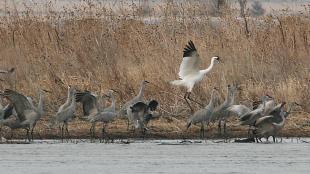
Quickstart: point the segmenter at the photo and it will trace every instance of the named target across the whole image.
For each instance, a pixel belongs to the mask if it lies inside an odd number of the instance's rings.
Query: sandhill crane
[[[270,112],[274,107],[274,102],[270,96],[266,95],[262,97],[263,104],[258,107],[255,109],[250,108],[244,105],[233,105],[228,108],[229,111],[234,113],[238,115],[240,120],[241,121],[242,121],[241,125],[253,124],[257,118],[266,113],[267,113],[266,111]]]
[[[104,136],[106,132],[105,129],[108,123],[112,122],[117,115],[115,107],[115,98],[113,94],[113,90],[110,90],[108,93],[108,95],[111,99],[112,100],[111,105],[110,107],[106,108],[101,112],[98,112],[98,113],[94,115],[89,117],[89,121],[93,124],[92,125],[91,129],[93,137],[95,134],[95,126],[97,122],[102,122],[103,126],[102,125],[102,130],[101,139],[104,139]]]
[[[145,80],[141,82],[140,89],[138,95],[133,98],[125,103],[121,108],[120,111],[120,115],[125,116],[127,115],[128,120],[128,124],[127,126],[129,127],[127,127],[129,130],[130,118],[128,116],[128,112],[127,112],[130,107],[131,106],[136,103],[142,101],[143,103],[144,99],[144,91],[146,84],[151,83]]]
[[[83,111],[84,117],[86,117],[89,121],[89,118],[93,117],[100,112],[98,104],[97,96],[92,93],[88,91],[84,91],[86,92],[78,92],[76,95],[76,102],[78,102],[82,103],[83,107]],[[94,136],[95,138],[95,125],[92,125],[90,129],[91,140]]]
[[[265,116],[258,119],[257,120],[255,123],[255,128],[254,132],[257,139],[258,136],[260,140],[261,137],[265,137],[268,142],[268,137],[271,136],[273,137],[273,141],[275,142],[275,137],[279,131],[283,128],[285,120],[285,114],[283,110],[283,106],[287,103],[283,102],[282,103],[276,106],[270,113],[270,115]]]
[[[75,100],[76,91],[74,88],[70,87],[68,90],[68,97],[66,101],[63,105],[61,105],[57,112],[55,116],[51,118],[50,123],[51,125],[58,124],[61,132],[61,137],[63,142],[64,134],[64,128],[68,136],[69,136],[68,123],[74,118],[74,114],[76,107],[76,98]]]
[[[19,119],[22,128],[24,126],[23,125],[28,128],[27,131],[27,135],[29,142],[30,140],[29,133],[29,129],[31,133],[31,138],[33,141],[33,131],[37,121],[40,119],[44,112],[43,111],[43,105],[44,91],[42,90],[39,91],[40,99],[39,98],[39,103],[37,108],[33,108],[33,107],[30,103],[25,96],[15,91],[8,89],[6,89],[3,95],[8,98],[13,105]]]
[[[259,118],[266,115],[266,114],[270,114],[268,113],[273,110],[274,106],[274,102],[270,96],[266,95],[265,97],[264,95],[262,99],[263,103],[262,105],[261,105],[256,109],[252,111],[241,116],[240,117],[241,125],[247,125],[251,126],[254,125],[255,121]],[[269,104],[270,103],[272,104]]]
[[[131,106],[130,107],[127,112],[131,122],[134,123],[135,128],[139,128],[143,131],[143,135],[145,133],[146,129],[145,125],[152,119],[152,114],[149,112],[154,111],[155,111],[158,105],[158,103],[156,100],[152,100],[148,103],[142,102],[138,102]]]
[[[190,100],[199,104],[199,103],[191,99],[190,96],[191,93],[195,84],[201,81],[205,75],[209,73],[212,69],[215,63],[219,63],[220,58],[218,56],[212,57],[211,62],[211,63],[208,68],[201,70],[199,69],[200,61],[201,61],[198,53],[193,42],[190,40],[184,49],[183,54],[183,58],[178,75],[179,75],[180,80],[175,80],[170,82],[171,84],[179,86],[183,86],[187,88],[187,92],[185,93],[184,98],[187,104],[193,113],[193,109],[190,104],[188,100]]]
[[[189,127],[193,124],[201,123],[200,136],[200,138],[204,138],[205,129],[204,128],[205,125],[209,125],[209,124],[211,120],[212,114],[217,103],[218,97],[218,92],[216,88],[214,88],[211,93],[211,97],[208,105],[204,108],[197,111],[188,119],[186,127],[189,129]]]
[[[234,101],[235,95],[237,88],[236,86],[228,85],[227,88],[227,94],[224,102],[219,106],[214,109],[212,116],[212,120],[219,120],[218,127],[219,134],[221,134],[221,121],[224,120],[224,134],[226,134],[226,123],[227,119],[229,116],[229,112],[227,109],[231,106],[233,105]]]
[[[229,111],[234,113],[238,115],[241,122],[240,124],[243,125],[249,125],[249,130],[248,135],[250,132],[250,127],[254,125],[255,121],[266,114],[264,111],[270,111],[270,108],[266,108],[268,107],[272,107],[272,110],[274,105],[272,104],[265,104],[268,103],[274,103],[273,98],[268,95],[264,95],[262,98],[262,102],[264,103],[257,108],[255,109],[254,110],[244,105],[233,105],[226,109]]]
[[[110,120],[116,115],[115,112],[115,99],[113,94],[113,90],[109,90],[108,95],[104,94],[105,98],[106,97],[112,98],[112,102],[110,107],[105,108],[101,107],[98,103],[98,96],[88,91],[82,92],[77,93],[76,100],[77,102],[81,102],[83,105],[83,111],[84,115],[91,123],[92,124],[90,130],[91,139],[95,138],[95,127],[97,122],[104,122],[104,124]],[[103,135],[104,131],[102,134]]]

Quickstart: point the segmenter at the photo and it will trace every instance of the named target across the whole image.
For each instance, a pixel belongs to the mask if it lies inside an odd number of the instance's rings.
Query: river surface
[[[25,173],[40,174],[64,173],[68,174],[131,173],[182,173],[186,174],[191,173],[257,173],[261,174],[272,173],[288,173],[309,174],[310,170],[310,139],[296,140],[286,139],[281,143],[266,143],[262,144],[254,143],[226,143],[219,141],[205,141],[183,144],[179,144],[180,141],[176,140],[135,141],[129,144],[112,143],[114,144],[93,143],[77,141],[74,143],[61,143],[57,141],[45,140],[47,141],[37,141],[31,144],[0,144],[0,173],[13,174]]]

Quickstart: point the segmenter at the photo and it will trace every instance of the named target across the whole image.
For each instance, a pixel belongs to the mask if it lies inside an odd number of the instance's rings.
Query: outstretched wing
[[[78,102],[82,103],[83,107],[83,110],[84,116],[88,116],[93,113],[98,113],[97,102],[97,98],[88,91],[84,91],[86,92],[80,92],[76,93],[76,102]]]
[[[7,119],[9,117],[13,114],[13,109],[14,109],[13,105],[9,104],[3,109],[4,112],[3,119]]]
[[[194,43],[190,40],[184,49],[183,54],[183,60],[180,66],[179,77],[182,79],[186,76],[190,74],[198,72],[199,70],[200,59],[196,49]]]
[[[26,119],[25,115],[25,111],[28,110],[33,110],[32,106],[29,102],[25,96],[15,91],[8,89],[6,89],[3,95],[9,99],[12,103],[16,111],[18,118],[19,116],[20,121],[24,121]]]
[[[257,120],[255,124],[255,126],[260,126],[260,125],[268,122],[272,123],[273,117],[273,116],[268,115],[270,116],[265,116],[258,119]]]
[[[240,117],[245,114],[251,112],[251,109],[247,107],[244,105],[234,105],[230,106],[227,110],[236,114]]]
[[[159,103],[155,100],[151,100],[148,105],[148,107],[150,110],[151,111],[155,111],[158,106]]]
[[[138,102],[136,103],[129,108],[131,109],[133,113],[141,112],[145,112],[147,109],[148,105],[143,102]]]

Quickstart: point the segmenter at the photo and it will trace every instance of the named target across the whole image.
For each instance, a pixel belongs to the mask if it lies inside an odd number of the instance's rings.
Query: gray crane
[[[133,98],[125,103],[121,108],[120,111],[120,115],[125,116],[127,116],[128,120],[127,129],[129,129],[129,125],[131,120],[134,120],[129,116],[128,112],[130,108],[130,106],[131,106],[136,103],[141,101],[142,103],[144,100],[144,91],[146,84],[150,83],[149,82],[145,80],[141,82],[140,89],[138,95],[137,95]]]
[[[114,119],[118,114],[116,112],[115,103],[115,98],[113,92],[113,90],[109,90],[108,94],[106,95],[111,98],[112,102],[111,101],[111,106],[106,108],[102,111],[94,115],[89,117],[89,120],[92,124],[91,129],[93,133],[92,135],[94,136],[95,134],[95,126],[97,122],[102,122],[102,130],[101,139],[105,140],[106,128],[107,124],[113,121]]]
[[[261,117],[269,114],[274,108],[274,102],[270,96],[266,95],[262,97],[263,104],[261,105],[256,109],[248,113],[241,115],[239,120],[241,121],[241,125],[246,125],[253,126],[255,123],[257,119]]]
[[[261,141],[261,137],[265,137],[268,142],[268,139],[271,135],[273,138],[274,143],[275,141],[275,137],[279,131],[283,128],[285,120],[285,114],[283,110],[283,106],[287,103],[283,102],[282,103],[278,105],[266,116],[264,116],[256,120],[255,125],[254,124],[255,128],[254,133],[255,137]]]
[[[219,106],[214,109],[212,116],[212,121],[218,120],[219,121],[218,126],[218,131],[220,135],[221,133],[221,122],[224,121],[224,134],[226,134],[226,124],[227,118],[228,118],[230,113],[228,110],[229,107],[233,105],[236,91],[237,89],[237,87],[232,85],[228,85],[227,88],[227,94],[224,102]]]
[[[78,92],[76,95],[76,102],[78,102],[82,103],[83,107],[83,114],[86,119],[89,120],[89,118],[93,117],[100,112],[99,107],[98,100],[97,96],[92,93],[88,91],[83,91],[85,92]],[[92,125],[90,129],[90,133],[91,141],[95,136],[95,126],[93,122]]]
[[[76,107],[76,101],[75,97],[76,95],[76,91],[74,88],[70,87],[68,89],[68,97],[65,103],[59,107],[58,111],[55,116],[51,118],[50,123],[50,125],[54,125],[55,124],[59,125],[59,126],[61,133],[61,137],[63,143],[64,135],[64,129],[68,138],[69,136],[68,123],[74,119],[75,115],[74,115]]]
[[[35,108],[30,103],[25,96],[15,91],[8,89],[6,89],[3,94],[13,105],[16,112],[18,119],[13,123],[18,127],[28,128],[27,131],[27,137],[29,141],[33,140],[33,133],[35,126],[37,122],[41,117],[44,113],[43,106],[44,94],[45,90],[40,90],[39,93],[39,101],[38,106],[39,107]],[[29,130],[31,134],[31,138],[30,140],[29,134]]]
[[[105,108],[99,105],[98,100],[98,96],[88,91],[80,92],[78,92],[76,97],[76,101],[82,103],[83,107],[84,118],[85,117],[87,117],[87,120],[91,122],[90,135],[92,141],[95,137],[95,131],[96,123],[101,121],[104,122],[106,121],[111,117],[116,115],[110,113],[115,113],[115,99],[113,94],[113,90],[109,90],[108,95],[104,94],[104,97],[107,97],[112,98],[112,102],[110,107]]]
[[[214,88],[211,93],[211,97],[208,105],[201,109],[197,111],[188,119],[186,127],[187,127],[188,130],[192,124],[194,124],[201,123],[200,136],[200,138],[204,138],[205,134],[205,130],[204,128],[206,124],[208,126],[211,120],[214,109],[215,108],[217,103],[218,103],[219,98],[218,97],[218,92],[216,88]]]
[[[184,98],[192,113],[194,112],[194,111],[190,104],[188,100],[192,101],[201,105],[201,104],[194,100],[190,98],[191,93],[195,84],[201,81],[212,69],[215,63],[219,63],[221,61],[220,60],[219,56],[215,56],[211,58],[211,63],[208,68],[200,70],[200,62],[201,60],[197,50],[193,42],[190,40],[183,50],[183,58],[178,75],[179,75],[180,80],[176,80],[169,82],[173,85],[179,86],[183,86],[187,88],[187,92],[185,93]]]
[[[274,103],[273,98],[268,95],[264,95],[261,99],[263,104],[259,106],[255,109],[250,108],[244,105],[234,105],[230,106],[227,110],[236,114],[239,116],[240,124],[243,125],[249,125],[248,135],[250,135],[251,126],[253,126],[258,118],[265,116],[266,112],[263,111],[270,111],[271,109],[266,107],[271,107],[273,110]],[[270,103],[272,104],[269,104]]]
[[[135,128],[139,128],[142,131],[143,135],[144,135],[147,129],[146,126],[150,120],[154,118],[152,114],[150,113],[153,111],[155,111],[158,106],[158,102],[156,100],[152,100],[148,103],[142,102],[141,101],[136,103],[129,108],[127,112],[128,112],[129,115],[127,116],[132,119],[131,122],[133,122],[135,127]]]

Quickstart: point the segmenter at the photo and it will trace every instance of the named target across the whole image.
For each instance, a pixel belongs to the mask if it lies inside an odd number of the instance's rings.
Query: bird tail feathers
[[[183,81],[181,80],[173,80],[175,81],[170,81],[170,84],[178,86],[183,84]]]

